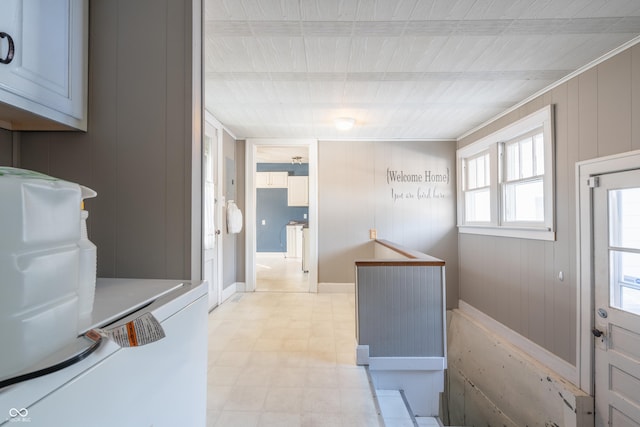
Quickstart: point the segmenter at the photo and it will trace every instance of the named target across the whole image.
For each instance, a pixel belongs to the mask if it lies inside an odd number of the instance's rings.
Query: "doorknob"
[[[592,330],[592,334],[597,338],[601,337],[603,334],[604,333],[600,330],[594,327]]]
[[[222,234],[221,233],[221,230],[217,229],[216,231],[215,229],[215,234],[218,235]]]

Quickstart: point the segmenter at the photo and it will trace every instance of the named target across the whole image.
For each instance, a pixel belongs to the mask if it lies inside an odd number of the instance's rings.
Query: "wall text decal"
[[[449,184],[450,180],[450,171],[448,166],[445,171],[435,172],[431,170],[426,170],[422,173],[408,173],[403,170],[395,170],[388,167],[386,171],[386,180],[388,185],[392,185],[391,190],[391,196],[394,202],[401,200],[416,200],[439,199],[445,198],[445,193],[438,188],[438,184]],[[418,186],[409,190],[403,188],[400,192],[393,184],[427,184],[427,186]]]

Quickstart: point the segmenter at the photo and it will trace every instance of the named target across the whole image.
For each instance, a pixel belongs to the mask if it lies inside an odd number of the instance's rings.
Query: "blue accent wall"
[[[287,189],[281,188],[270,189],[260,188],[256,192],[256,236],[257,252],[286,252],[286,225],[291,221],[303,222],[309,220],[304,218],[304,214],[308,214],[308,207],[289,207],[287,199]],[[294,176],[308,176],[308,164],[272,163],[258,163],[255,168],[259,172],[285,171]],[[262,226],[262,220],[265,220],[266,224]]]
[[[308,176],[308,170],[309,168],[308,163],[297,164],[283,163],[258,163],[256,167],[257,172],[259,172],[288,171],[289,175],[298,176]]]

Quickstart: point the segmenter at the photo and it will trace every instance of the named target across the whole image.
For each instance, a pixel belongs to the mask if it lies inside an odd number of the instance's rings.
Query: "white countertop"
[[[80,330],[86,330],[97,327],[102,327],[160,298],[170,294],[174,297],[187,294],[195,300],[208,291],[201,281],[191,282],[187,281],[151,279],[103,278],[98,278],[96,285],[94,307],[91,318],[86,320]]]

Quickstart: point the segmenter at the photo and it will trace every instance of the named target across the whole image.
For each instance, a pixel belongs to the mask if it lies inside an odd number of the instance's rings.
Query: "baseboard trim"
[[[243,282],[236,282],[224,289],[223,288],[222,298],[222,302],[226,301],[228,299],[236,293],[239,292],[244,292],[245,288],[245,283]]]
[[[323,282],[318,284],[318,293],[355,293],[355,283],[333,283]]]
[[[256,255],[256,257],[261,257],[259,256],[273,258],[277,257],[282,258],[286,258],[286,252],[257,252]]]

